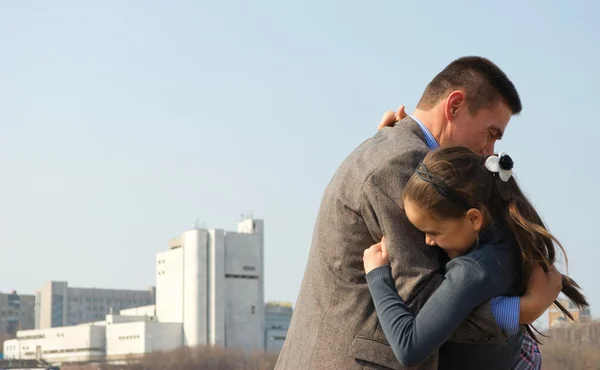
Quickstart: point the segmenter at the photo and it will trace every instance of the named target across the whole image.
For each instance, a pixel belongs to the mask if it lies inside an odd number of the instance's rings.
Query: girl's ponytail
[[[565,263],[568,264],[566,253],[559,241],[548,231],[539,215],[533,206],[522,192],[512,176],[512,159],[503,153],[501,155],[489,157],[485,164],[486,168],[493,173],[494,179],[493,210],[499,218],[504,221],[505,225],[510,231],[520,249],[524,282],[528,281],[532,271],[536,263],[541,265],[544,271],[548,272],[550,267],[556,262],[556,251],[555,244],[559,247],[565,259]],[[570,277],[562,275],[562,293],[566,296],[580,309],[590,306],[581,291],[580,286]],[[574,319],[570,312],[557,301],[553,304],[572,320]],[[537,340],[529,325],[526,330]]]

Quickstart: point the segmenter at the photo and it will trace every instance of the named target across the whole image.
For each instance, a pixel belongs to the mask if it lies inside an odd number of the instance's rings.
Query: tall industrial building
[[[67,282],[52,281],[47,283],[36,292],[35,301],[35,329],[42,329],[74,325],[105,319],[105,315],[109,313],[111,309],[124,309],[154,304],[154,287],[147,290],[124,290],[69,287]]]
[[[264,231],[264,221],[250,218],[241,221],[236,232],[219,229],[206,229],[196,228],[184,232],[181,237],[169,242],[169,249],[156,255],[156,303],[149,305],[139,300],[136,308],[115,310],[88,324],[17,332],[17,338],[4,342],[4,358],[17,359],[41,358],[52,363],[79,362],[107,360],[113,362],[126,361],[154,351],[165,351],[183,346],[211,345],[250,350],[261,350],[265,348],[264,279],[263,271]],[[110,298],[110,302],[97,300],[88,301],[83,293],[71,294],[65,284],[57,287],[51,283],[48,288],[50,292],[41,297],[40,301],[48,300],[55,309],[52,313],[40,318],[40,324],[59,323],[61,318],[68,323],[69,313],[74,312],[71,297],[84,297],[85,304],[107,307],[113,306],[117,298]]]
[[[181,238],[170,241],[168,250],[157,255],[157,296],[156,309],[157,317],[160,322],[183,322],[183,344],[187,346],[204,345],[215,345],[238,348],[262,348],[263,338],[262,330],[264,317],[264,288],[263,273],[264,225],[263,220],[246,219],[238,223],[238,232],[231,232],[220,229],[195,229],[184,232]]]

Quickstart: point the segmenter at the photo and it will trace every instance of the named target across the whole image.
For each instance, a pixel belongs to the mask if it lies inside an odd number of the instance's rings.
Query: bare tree
[[[128,365],[104,365],[100,370],[270,370],[274,369],[275,364],[278,354],[227,349],[216,347],[198,347],[194,348],[183,348],[167,352],[157,352],[147,355],[140,359],[132,360]],[[93,370],[100,369],[96,366]]]

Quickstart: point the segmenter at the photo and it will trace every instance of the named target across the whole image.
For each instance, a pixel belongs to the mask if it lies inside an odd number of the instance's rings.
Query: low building
[[[143,327],[149,324],[151,328],[144,338],[148,337],[156,326],[155,309],[153,305],[124,310],[120,314],[110,313],[105,316],[105,320],[65,327],[21,331],[17,332],[17,338],[5,341],[4,346],[4,359],[12,359],[43,360],[49,363],[62,363],[104,361],[109,353],[113,354],[123,352],[136,334],[130,330],[130,325],[134,324]],[[165,347],[162,343],[150,344],[151,347],[164,349]],[[168,339],[156,337],[156,341],[168,341]],[[181,342],[180,332],[178,336],[178,346]],[[169,330],[164,330],[164,334],[169,334]],[[114,342],[107,339],[114,337]]]
[[[290,324],[293,310],[291,302],[268,302],[265,306],[265,351],[270,352],[278,352],[282,349]]]
[[[182,335],[183,329],[181,323],[162,323],[154,321],[140,321],[134,322],[124,323],[106,326],[106,360],[112,363],[118,363],[140,357],[147,353],[152,353],[156,351],[166,351],[175,349],[182,346]]]
[[[100,361],[104,359],[106,343],[105,334],[105,325],[100,325],[85,324],[76,326],[35,330],[19,331],[16,339],[4,341],[4,359],[11,359],[44,360],[50,363],[59,363]]]

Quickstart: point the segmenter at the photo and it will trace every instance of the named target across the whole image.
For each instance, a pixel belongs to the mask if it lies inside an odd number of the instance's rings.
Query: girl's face
[[[428,210],[422,208],[416,203],[409,199],[405,199],[404,204],[406,214],[409,220],[416,228],[425,233],[425,241],[427,245],[433,246],[437,246],[444,250],[450,258],[454,258],[466,254],[471,248],[477,239],[479,231],[483,228],[483,214],[477,209],[473,208],[467,211],[465,215],[458,218],[441,219]]]

